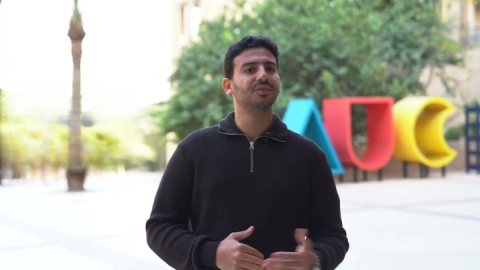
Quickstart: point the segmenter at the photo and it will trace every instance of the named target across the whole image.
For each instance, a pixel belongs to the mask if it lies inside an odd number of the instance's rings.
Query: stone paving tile
[[[123,270],[135,269],[152,270],[170,270],[146,245],[144,227],[160,178],[160,173],[130,172],[124,175],[108,174],[94,174],[89,177],[86,184],[87,191],[82,193],[67,193],[64,181],[17,181],[5,180],[5,186],[0,186],[0,269],[12,270],[43,269],[58,270],[62,269]],[[480,269],[480,176],[474,174],[450,173],[444,178],[384,180],[353,183],[338,183],[338,189],[342,204],[342,214],[351,244],[351,248],[345,260],[337,269],[343,270],[402,269]]]

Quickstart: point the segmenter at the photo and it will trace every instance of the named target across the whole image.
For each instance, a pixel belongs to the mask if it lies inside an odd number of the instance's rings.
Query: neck
[[[273,112],[271,108],[265,112],[252,112],[237,108],[235,108],[235,122],[237,126],[245,135],[252,143],[254,141],[271,126],[273,119]]]

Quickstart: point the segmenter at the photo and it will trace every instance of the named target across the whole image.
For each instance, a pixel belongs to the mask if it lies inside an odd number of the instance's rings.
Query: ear
[[[222,85],[224,90],[227,95],[231,95],[233,94],[232,85],[232,81],[230,79],[226,78],[224,78],[222,82]]]

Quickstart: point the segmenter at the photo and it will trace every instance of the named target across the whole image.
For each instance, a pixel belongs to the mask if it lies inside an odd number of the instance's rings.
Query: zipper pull
[[[249,146],[250,152],[250,172],[253,172],[254,162],[253,158],[254,159],[253,153],[254,149],[254,142],[250,142],[250,148]]]

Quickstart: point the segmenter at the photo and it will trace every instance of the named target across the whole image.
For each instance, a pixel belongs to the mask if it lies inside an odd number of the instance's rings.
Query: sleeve
[[[310,204],[309,235],[314,243],[314,250],[321,263],[321,270],[333,270],[342,262],[349,248],[349,244],[345,230],[342,224],[340,205],[340,201],[331,169],[324,153],[320,150],[320,166],[315,166],[310,191]]]
[[[152,251],[169,265],[176,269],[217,269],[216,264],[216,253],[219,243],[212,241],[207,235],[195,235],[189,228],[189,220],[191,209],[194,175],[194,169],[193,162],[188,162],[182,151],[182,144],[180,144],[172,156],[164,172],[153,203],[151,214],[146,223],[147,242]]]

